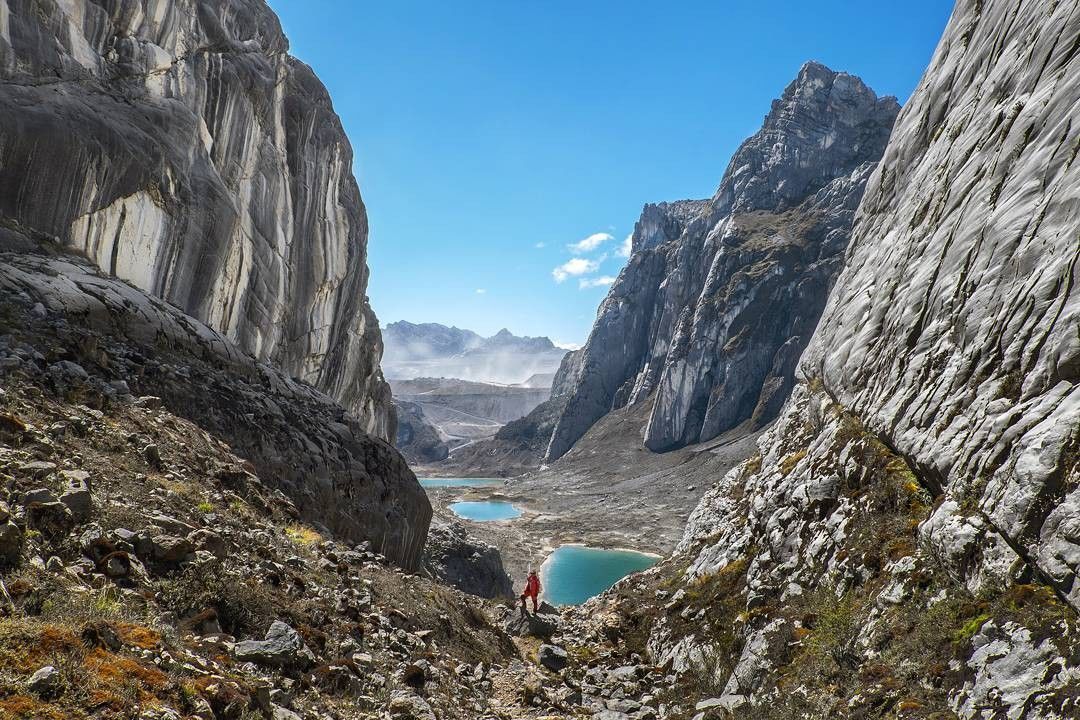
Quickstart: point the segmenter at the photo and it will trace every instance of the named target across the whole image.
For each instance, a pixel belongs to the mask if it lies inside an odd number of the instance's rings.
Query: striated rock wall
[[[367,431],[388,440],[395,434],[388,390],[379,371],[381,343],[378,325],[365,296],[367,218],[352,171],[352,151],[324,87],[307,66],[291,57],[277,18],[262,0],[92,0],[86,1],[0,0],[0,218],[24,237],[53,240],[93,261],[98,267],[172,303],[227,336],[245,352],[319,388],[354,412]],[[33,251],[38,243],[0,237],[0,249]]]
[[[658,452],[713,438],[749,419],[759,427],[775,417],[790,389],[796,362],[819,318],[832,282],[840,268],[855,211],[866,183],[887,142],[899,106],[893,98],[880,99],[857,78],[810,62],[774,104],[761,130],[738,149],[713,199],[646,206],[632,236],[633,255],[599,310],[597,321],[579,360],[579,377],[554,431],[546,456],[549,461],[559,458],[604,414],[656,394],[656,402],[644,430],[645,445]]]
[[[1076,718],[1080,693],[1077,635],[1080,495],[1080,162],[1080,132],[1073,121],[1080,96],[1080,4],[960,0],[934,57],[865,192],[844,266],[800,366],[803,377],[777,422],[759,441],[759,452],[713,487],[691,518],[673,565],[683,572],[682,594],[659,612],[648,643],[651,654],[689,673],[708,665],[709,693],[752,717],[865,717],[884,710],[972,718]],[[710,605],[708,623],[687,624],[704,600]]]

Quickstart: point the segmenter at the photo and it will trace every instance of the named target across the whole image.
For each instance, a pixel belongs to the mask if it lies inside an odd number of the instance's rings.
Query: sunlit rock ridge
[[[829,289],[840,268],[855,212],[869,176],[884,149],[900,106],[894,98],[881,98],[854,76],[808,62],[772,107],[761,130],[738,148],[713,199],[646,205],[632,235],[632,256],[600,308],[590,338],[576,358],[578,378],[554,430],[547,453],[549,461],[562,457],[599,418],[612,410],[656,396],[655,405],[643,431],[646,446],[658,452],[710,439],[749,420],[758,427],[775,417],[790,390],[795,365],[820,316]]]
[[[1077,718],[1080,680],[1075,627],[1080,600],[1080,293],[1077,289],[1080,227],[1080,136],[1074,122],[1080,91],[1080,8],[1075,2],[960,1],[929,68],[899,120],[881,163],[867,186],[842,272],[800,365],[803,376],[776,424],[759,440],[759,452],[713,487],[692,516],[678,555],[689,587],[723,586],[728,610],[715,603],[709,624],[688,630],[672,615],[653,626],[650,651],[685,668],[711,647],[730,651],[713,676],[726,706],[769,704],[779,717],[866,717],[871,708],[907,707],[926,717]]]
[[[381,343],[378,325],[365,297],[368,220],[352,170],[352,151],[325,89],[307,66],[291,57],[277,18],[262,0],[159,0],[44,3],[0,0],[0,214],[3,218],[0,249],[37,250],[47,240],[84,255],[102,269],[172,303],[230,338],[244,351],[318,387],[352,411],[368,431],[386,439],[394,434],[389,392],[379,372]]]

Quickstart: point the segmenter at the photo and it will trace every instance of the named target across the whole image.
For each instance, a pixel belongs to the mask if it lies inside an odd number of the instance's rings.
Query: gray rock
[[[178,564],[188,559],[196,551],[192,543],[185,538],[167,535],[159,535],[151,539],[151,558],[155,563],[164,564]]]
[[[282,621],[275,621],[267,632],[264,640],[247,640],[236,643],[233,656],[240,662],[253,662],[259,665],[286,670],[295,670],[304,671],[315,663],[314,657],[299,634]]]
[[[713,199],[646,206],[632,236],[633,255],[601,306],[589,340],[580,353],[578,379],[552,435],[546,460],[559,459],[603,414],[656,395],[645,429],[645,445],[658,452],[711,438],[750,419],[758,428],[775,417],[790,389],[796,365],[824,307],[828,291],[841,266],[856,209],[867,182],[886,145],[900,106],[893,98],[880,99],[857,78],[809,62],[773,106],[761,130],[739,147]]]
[[[71,511],[74,518],[79,523],[86,522],[90,519],[93,508],[93,501],[88,473],[81,471],[62,471],[61,476],[66,486],[59,499]]]
[[[67,506],[59,502],[32,502],[27,507],[26,519],[28,527],[39,532],[48,540],[53,541],[61,539],[70,533],[75,525],[75,518]]]
[[[514,610],[505,626],[507,633],[516,636],[523,637],[527,636],[547,640],[557,633],[561,623],[559,615],[554,612],[546,612],[542,605],[536,615],[529,612]]]
[[[286,708],[276,705],[270,705],[270,714],[271,720],[302,720],[301,716]]]
[[[398,720],[436,720],[436,715],[427,701],[411,692],[405,691],[396,691],[391,694],[387,707],[391,719]]]
[[[0,523],[0,563],[8,565],[12,565],[17,564],[21,556],[23,541],[23,534],[19,527],[10,521]]]
[[[61,688],[62,680],[62,676],[59,670],[52,666],[44,666],[33,673],[27,682],[27,688],[32,692],[42,697],[47,698],[54,696]]]
[[[470,537],[464,525],[457,522],[446,524],[436,523],[431,526],[421,565],[431,576],[464,592],[486,598],[510,598],[513,594],[513,584],[503,566],[500,552],[497,548]]]
[[[559,672],[566,668],[568,661],[568,657],[567,653],[563,648],[549,644],[543,644],[540,648],[538,654],[538,659],[541,665],[553,672]]]
[[[0,234],[0,250],[35,251],[41,236],[86,256],[101,269],[166,300],[226,335],[243,351],[312,383],[356,413],[364,430],[387,440],[395,434],[389,392],[379,372],[380,328],[367,301],[367,217],[352,170],[352,150],[327,93],[308,66],[290,56],[278,19],[267,5],[242,0],[182,2],[138,0],[119,13],[95,3],[51,3],[41,8],[11,4],[0,27],[0,164],[0,214],[27,234]],[[36,297],[27,315],[45,319],[56,307]],[[76,183],[57,183],[73,166],[87,169]]]

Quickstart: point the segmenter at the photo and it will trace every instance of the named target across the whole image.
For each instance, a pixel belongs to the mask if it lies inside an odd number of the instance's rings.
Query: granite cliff
[[[1065,3],[960,0],[921,84],[899,117],[892,139],[866,189],[841,273],[799,367],[801,378],[775,424],[760,437],[757,452],[715,485],[694,511],[678,550],[663,567],[623,585],[587,610],[586,626],[636,641],[632,648],[681,677],[672,700],[688,718],[694,706],[705,715],[758,718],[841,717],[1073,718],[1080,712],[1077,629],[1080,492],[1080,262],[1080,170],[1075,112],[1080,93],[1080,5]]]
[[[580,375],[556,424],[547,452],[547,461],[559,459],[604,414],[655,395],[655,403],[644,429],[645,446],[658,452],[708,440],[748,420],[758,428],[776,416],[790,389],[796,362],[813,331],[843,260],[855,211],[870,176],[885,147],[899,107],[893,98],[879,98],[857,78],[810,62],[773,105],[761,130],[739,147],[713,199],[647,205],[632,235],[632,256],[600,308],[590,338],[580,354]]]
[[[389,393],[379,370],[381,343],[377,322],[365,298],[367,217],[352,170],[352,151],[326,91],[308,67],[291,56],[277,18],[262,0],[168,0],[61,2],[2,0],[0,4],[0,229],[0,249],[27,253],[49,240],[90,259],[99,268],[173,304],[228,337],[241,350],[315,386],[352,411],[366,431],[390,440],[394,432]]]

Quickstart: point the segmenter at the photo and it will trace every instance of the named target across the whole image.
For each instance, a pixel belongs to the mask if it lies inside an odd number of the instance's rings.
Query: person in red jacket
[[[534,616],[537,612],[537,600],[541,590],[541,586],[537,572],[533,570],[529,572],[524,591],[520,597],[521,605],[521,609],[523,613],[526,611],[526,598],[531,598]]]

